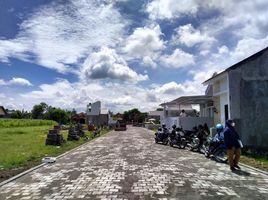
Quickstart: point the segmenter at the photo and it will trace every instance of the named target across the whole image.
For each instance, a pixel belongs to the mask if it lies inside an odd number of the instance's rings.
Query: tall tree
[[[67,124],[65,123],[69,122],[70,118],[70,113],[69,113],[66,111],[60,108],[57,108],[49,106],[47,109],[47,111],[44,116],[45,119],[53,120],[59,123],[60,124]]]
[[[32,118],[35,119],[42,119],[44,118],[44,114],[48,107],[48,105],[46,103],[42,102],[40,104],[34,105],[32,111],[31,110],[32,114]]]
[[[147,117],[147,113],[142,113],[136,108],[129,110],[124,112],[123,117],[125,121],[130,122],[135,122],[142,123],[145,119]]]

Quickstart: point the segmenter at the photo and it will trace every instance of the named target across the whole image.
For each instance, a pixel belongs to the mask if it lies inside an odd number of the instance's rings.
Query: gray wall
[[[258,56],[254,56],[250,59],[244,62],[237,68],[233,70],[229,71],[230,104],[230,108],[231,118],[235,119],[237,123],[237,129],[242,138],[243,141],[246,146],[251,146],[257,148],[261,148],[268,149],[268,49]]]

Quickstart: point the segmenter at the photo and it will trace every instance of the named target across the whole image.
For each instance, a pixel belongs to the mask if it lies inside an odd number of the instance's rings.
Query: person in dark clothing
[[[234,127],[235,125],[236,124],[232,121],[234,120],[227,120],[226,123],[224,131],[224,142],[227,148],[228,159],[230,167],[231,170],[233,171],[241,168],[238,166],[239,158],[240,160],[241,150],[240,137]]]

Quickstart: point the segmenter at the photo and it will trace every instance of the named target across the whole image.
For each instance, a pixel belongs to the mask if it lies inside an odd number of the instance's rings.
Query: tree
[[[15,110],[17,111],[12,112],[10,116],[11,118],[18,119],[22,119],[23,117],[22,112],[19,110]]]
[[[22,119],[27,119],[31,118],[31,113],[23,110],[22,111],[18,110],[17,110],[13,112],[12,112],[10,116],[11,118]]]
[[[47,112],[45,113],[44,118],[49,120],[53,120],[59,123],[60,124],[65,124],[69,122],[70,118],[70,112],[68,112],[60,108],[57,108],[49,106],[47,109]]]
[[[34,105],[32,111],[31,110],[32,114],[32,118],[35,119],[42,119],[44,118],[44,114],[46,111],[48,107],[48,105],[46,103],[42,102],[40,104]]]
[[[128,122],[133,122],[131,121],[141,123],[145,120],[146,116],[147,118],[147,113],[142,113],[136,108],[130,110],[129,111],[125,111],[123,115],[124,120]]]

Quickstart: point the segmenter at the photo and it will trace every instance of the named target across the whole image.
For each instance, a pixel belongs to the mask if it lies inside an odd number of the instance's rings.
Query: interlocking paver
[[[123,132],[111,132],[104,136],[99,138],[60,158],[53,164],[46,165],[23,176],[5,185],[0,188],[0,199],[94,199],[207,199],[268,199],[268,176],[247,168],[242,168],[242,172],[238,174],[230,172],[228,165],[217,163],[204,157],[203,155],[162,145],[155,144],[152,132],[142,128],[129,127],[127,131]]]

